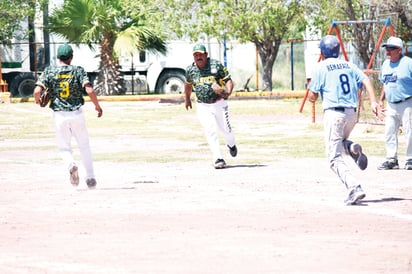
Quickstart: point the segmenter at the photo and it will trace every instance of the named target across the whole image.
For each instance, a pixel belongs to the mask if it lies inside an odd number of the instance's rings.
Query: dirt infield
[[[233,159],[225,152],[228,169],[216,170],[211,167],[207,148],[196,150],[203,138],[165,142],[163,138],[136,138],[136,142],[122,140],[115,125],[96,132],[93,124],[91,131],[98,185],[95,190],[88,190],[83,181],[77,189],[72,188],[56,154],[51,131],[40,137],[32,137],[17,149],[21,137],[0,139],[1,154],[0,163],[0,273],[374,273],[412,273],[412,170],[377,171],[376,167],[383,158],[374,156],[369,157],[369,168],[364,172],[354,169],[355,175],[362,179],[367,198],[358,206],[344,206],[345,190],[329,169],[324,158],[291,157],[285,158],[269,157],[253,164],[254,152],[239,140],[239,156]],[[177,160],[149,161],[102,156],[101,151],[151,151],[154,155],[169,148],[194,154],[188,161]],[[239,129],[244,118],[233,116],[232,123]],[[103,105],[108,116],[108,109],[119,107],[116,103],[107,102]],[[196,126],[196,119],[193,113],[185,117]],[[38,110],[31,105],[23,110],[30,113]],[[33,146],[42,146],[36,151]]]

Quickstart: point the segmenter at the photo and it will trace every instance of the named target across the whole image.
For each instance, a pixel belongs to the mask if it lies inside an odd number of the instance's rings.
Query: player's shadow
[[[393,197],[390,197],[386,198],[370,200],[367,199],[359,201],[359,205],[371,203],[385,203],[390,202],[407,201],[412,201],[412,199],[402,198]]]
[[[105,190],[103,191],[112,190],[131,190],[138,189],[138,187],[136,186],[127,186],[109,187],[101,187],[97,186],[96,188],[92,189],[91,188],[92,191]],[[138,180],[140,181],[135,181],[130,184],[157,184],[160,182],[156,180]],[[89,191],[91,190],[89,189],[86,188],[82,189],[75,189],[78,191]]]
[[[249,164],[251,165],[244,164],[241,164],[237,165],[226,165],[224,169],[235,168],[252,168],[261,167],[265,167],[268,165],[254,164]]]

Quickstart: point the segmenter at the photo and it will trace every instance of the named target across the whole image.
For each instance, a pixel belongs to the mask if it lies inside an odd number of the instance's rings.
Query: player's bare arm
[[[34,90],[33,93],[35,103],[38,104],[40,103],[40,97],[42,89],[43,88],[37,85]]]
[[[319,94],[317,93],[315,93],[310,90],[309,91],[309,101],[312,103],[316,102],[317,99]]]
[[[85,91],[86,91],[89,97],[95,106],[95,110],[97,111],[98,115],[98,117],[101,117],[103,113],[103,111],[99,103],[95,92],[93,88],[90,83],[86,83],[84,87],[85,87]]]
[[[377,117],[380,113],[380,107],[378,104],[376,100],[375,91],[372,83],[369,78],[366,78],[362,83],[364,85],[369,97],[370,104],[371,104],[372,111]]]
[[[192,85],[193,84],[189,83],[186,82],[184,86],[185,98],[185,106],[186,110],[191,109],[192,107],[191,101]]]
[[[234,84],[233,86],[233,82],[230,78],[225,84],[225,88],[227,93],[229,94],[227,95],[231,95],[231,94],[233,90]]]
[[[381,93],[379,101],[380,106],[383,108],[385,99],[386,99],[385,94],[384,86],[382,86],[381,91]]]
[[[381,93],[378,104],[379,104],[379,109],[378,118],[382,120],[383,120],[385,116],[385,112],[386,110],[384,102],[386,98],[385,93],[384,86],[382,86],[381,91]]]

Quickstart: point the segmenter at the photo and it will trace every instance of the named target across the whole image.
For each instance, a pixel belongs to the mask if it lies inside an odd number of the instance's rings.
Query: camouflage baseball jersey
[[[83,93],[85,84],[89,83],[89,79],[83,67],[68,65],[69,66],[64,65],[62,66],[50,66],[46,68],[39,78],[36,84],[45,88],[49,88],[51,99],[50,108],[56,111],[71,111],[79,109],[84,103]]]
[[[204,103],[212,103],[221,97],[218,94],[214,93],[211,87],[214,82],[216,82],[223,86],[226,81],[230,79],[230,75],[226,68],[218,61],[213,59],[208,58],[208,61],[204,69],[199,69],[195,63],[194,63],[186,69],[186,78],[187,82],[193,85],[193,90],[196,94],[198,100]]]

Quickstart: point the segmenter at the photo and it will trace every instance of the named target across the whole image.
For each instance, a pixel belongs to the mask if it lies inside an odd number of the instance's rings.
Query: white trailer
[[[0,46],[3,79],[7,81],[11,95],[15,97],[27,97],[32,96],[34,85],[38,75],[43,71],[46,66],[57,64],[57,47],[65,42],[58,36],[46,34],[43,27],[43,14],[39,13],[32,22],[22,22],[22,26],[31,31],[27,39],[14,39],[11,46]],[[185,79],[185,68],[192,62],[191,51],[191,44],[187,42],[171,41],[168,45],[168,51],[166,55],[154,54],[146,51],[138,52],[132,57],[121,57],[119,61],[121,74],[124,78],[126,85],[125,93],[137,94],[142,93],[182,93]],[[96,78],[100,61],[98,57],[99,51],[98,44],[92,49],[85,45],[72,45],[74,50],[73,64],[83,66],[92,80]],[[50,1],[49,9],[61,4],[59,0]],[[17,38],[24,35],[16,35]]]
[[[185,69],[192,61],[190,43],[176,42],[172,42],[168,44],[168,53],[165,55],[156,55],[146,51],[138,52],[132,57],[121,57],[119,61],[121,74],[125,80],[126,86],[125,93],[133,94],[150,93],[182,93],[185,79]],[[3,79],[7,81],[11,93],[13,97],[27,97],[32,96],[35,80],[38,74],[42,72],[47,65],[58,63],[57,56],[57,49],[64,41],[59,40],[52,36],[50,36],[45,43],[44,39],[31,42],[27,41],[15,41],[12,46],[8,47],[0,46],[2,66]],[[98,71],[98,67],[100,60],[98,57],[98,46],[95,51],[85,45],[73,46],[74,53],[73,64],[83,66],[92,80],[96,78]]]
[[[165,93],[184,93],[185,69],[193,62],[192,49],[194,43],[187,41],[168,41],[167,46],[167,55],[155,54],[146,51],[138,52],[132,56],[120,57],[119,62],[121,74],[125,81],[125,93],[130,94]],[[46,66],[57,64],[57,47],[65,42],[60,36],[46,34],[43,27],[45,18],[42,13],[38,13],[32,22],[22,22],[24,28],[31,30],[30,35],[25,39],[17,39],[18,34],[10,47],[0,45],[3,79],[7,81],[12,97],[27,97],[32,96],[34,85],[38,75],[43,71]],[[229,70],[238,87],[255,73],[255,48],[253,44],[240,44],[231,42],[226,47],[214,39],[210,41],[206,37],[204,43],[208,49],[209,57],[217,59],[227,64]],[[92,49],[85,45],[76,46],[72,44],[74,52],[73,64],[83,66],[88,73],[92,81],[96,78],[100,61],[98,44]],[[49,11],[62,4],[62,0],[49,0]]]
[[[138,52],[132,56],[126,57],[120,57],[119,62],[121,68],[120,70],[126,82],[127,91],[133,93],[152,92],[165,94],[170,93],[183,93],[183,87],[185,80],[185,70],[189,64],[194,61],[191,52],[192,48],[192,44],[188,42],[178,41],[169,41],[167,45],[167,51],[166,55],[154,54],[146,51]]]

